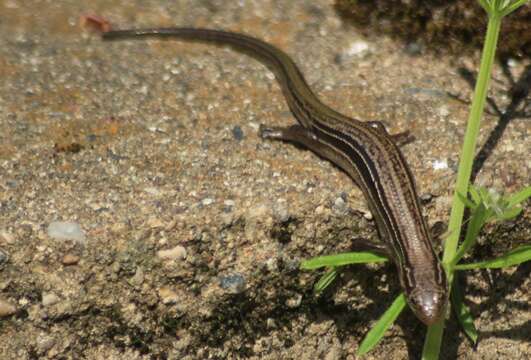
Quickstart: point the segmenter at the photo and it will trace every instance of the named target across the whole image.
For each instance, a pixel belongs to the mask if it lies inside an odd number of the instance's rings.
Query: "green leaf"
[[[478,0],[479,4],[483,7],[486,12],[489,13],[491,12],[490,4],[487,1],[483,0]]]
[[[527,2],[527,0],[519,0],[512,3],[504,8],[500,15],[503,16],[505,16],[509,14],[514,11]]]
[[[487,206],[490,206],[493,202],[494,204],[499,197],[500,197],[498,193],[493,189],[488,189],[484,187],[478,187],[477,190],[478,190],[481,201],[483,203]]]
[[[496,217],[497,220],[509,220],[515,218],[521,213],[523,209],[520,207],[515,206],[515,207],[504,209],[502,213],[498,214]]]
[[[463,242],[459,247],[451,262],[451,267],[455,266],[474,244],[483,226],[488,219],[490,211],[486,209],[483,203],[480,203],[473,211],[472,216],[466,230],[465,238]]]
[[[472,199],[476,205],[479,205],[482,201],[479,188],[478,188],[473,185],[472,184],[469,188],[469,193]]]
[[[309,270],[324,267],[329,267],[342,266],[350,264],[363,263],[367,263],[384,262],[388,260],[387,258],[370,252],[353,252],[351,253],[345,253],[333,255],[322,256],[303,261],[301,264],[301,269],[305,270]]]
[[[406,305],[406,299],[405,294],[401,293],[367,334],[360,345],[357,351],[357,357],[365,354],[374,348],[374,347],[381,339],[387,330],[394,322]]]
[[[499,257],[495,259],[487,260],[479,262],[466,264],[459,264],[455,266],[455,270],[479,269],[484,268],[502,268],[517,265],[524,262],[531,260],[531,245],[524,245],[513,250],[506,254]]]
[[[477,330],[474,325],[472,316],[468,307],[464,304],[463,297],[460,285],[457,279],[455,278],[452,286],[451,297],[452,304],[452,308],[459,322],[465,333],[472,342],[473,344],[477,344],[478,334]]]
[[[460,193],[456,193],[459,198],[463,203],[465,206],[471,209],[475,209],[477,205],[477,203],[475,203],[462,194]]]
[[[457,194],[466,206],[472,209],[472,212],[476,211],[480,206],[484,206],[489,211],[484,222],[493,221],[500,221],[512,219],[519,215],[522,210],[520,204],[531,197],[531,187],[528,187],[514,195],[510,196],[502,196],[493,189],[489,189],[482,187],[478,187],[471,185],[469,189],[469,193],[471,200],[466,198],[461,194]]]
[[[525,188],[517,193],[510,196],[509,195],[508,202],[508,207],[512,207],[514,206],[522,203],[531,197],[531,186]]]
[[[320,279],[315,285],[314,288],[314,292],[318,294],[319,293],[320,293],[330,285],[337,276],[337,272],[336,268],[330,268]]]
[[[430,325],[427,330],[425,341],[423,346],[422,355],[420,359],[425,360],[438,360],[442,341],[442,334],[443,334],[445,318],[443,317],[438,321],[434,324]]]

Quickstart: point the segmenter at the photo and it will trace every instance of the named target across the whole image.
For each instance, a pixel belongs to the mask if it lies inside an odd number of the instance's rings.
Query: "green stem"
[[[422,360],[435,360],[439,359],[439,355],[443,332],[445,319],[444,318],[439,321],[433,325],[429,326],[423,348],[422,356]]]
[[[501,18],[496,14],[490,14],[489,19],[485,43],[484,45],[479,73],[475,88],[475,92],[469,117],[460,161],[449,224],[450,235],[446,241],[443,259],[443,263],[449,263],[455,255],[460,234],[464,211],[465,206],[458,196],[457,193],[467,194],[469,181],[471,174],[478,134],[479,133],[481,116],[485,105],[488,87],[500,28]]]
[[[471,174],[478,134],[479,134],[481,116],[485,105],[489,81],[495,54],[502,16],[493,11],[489,15],[488,27],[482,54],[480,69],[475,88],[471,111],[468,120],[466,132],[460,159],[449,225],[450,236],[446,239],[443,259],[448,275],[449,289],[451,289],[453,278],[453,270],[452,261],[456,254],[465,207],[463,202],[459,199],[458,193],[467,194]],[[422,360],[434,360],[439,358],[440,349],[444,327],[444,318],[442,320],[429,327],[424,345],[422,356]]]

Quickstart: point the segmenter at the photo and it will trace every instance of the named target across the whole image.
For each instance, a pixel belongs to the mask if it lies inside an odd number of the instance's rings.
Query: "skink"
[[[332,162],[348,174],[363,191],[375,220],[384,251],[396,264],[401,285],[411,309],[422,322],[430,326],[443,316],[448,294],[446,276],[432,245],[427,225],[422,215],[412,174],[396,142],[396,136],[390,135],[380,122],[363,122],[341,114],[322,103],[309,87],[302,74],[291,58],[281,50],[265,42],[243,34],[216,30],[193,28],[159,28],[110,31],[103,34],[103,38],[109,40],[114,39],[140,37],[171,38],[227,45],[252,56],[263,62],[274,72],[291,111],[300,124],[287,127],[260,128],[261,137],[298,143]],[[372,250],[378,250],[378,246],[367,246]]]

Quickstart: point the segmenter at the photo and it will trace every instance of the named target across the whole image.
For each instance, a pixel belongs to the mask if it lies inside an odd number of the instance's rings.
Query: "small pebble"
[[[432,166],[434,170],[441,170],[446,169],[448,168],[448,164],[446,160],[434,160],[436,161],[432,161]]]
[[[228,207],[232,207],[235,206],[235,201],[233,200],[227,199],[229,200],[224,200],[223,204]]]
[[[409,87],[411,88],[405,88],[405,93],[410,95],[417,96],[426,96],[439,98],[447,96],[447,94],[443,91],[439,89],[425,88],[413,87]]]
[[[343,198],[342,197],[338,197],[338,199],[337,197],[334,203],[334,206],[339,207],[340,207],[344,206],[345,202]]]
[[[55,304],[59,302],[59,297],[53,293],[43,293],[42,298],[42,305],[45,306],[50,306]]]
[[[18,304],[23,307],[25,307],[31,302],[28,298],[24,297],[23,297],[18,300]]]
[[[85,234],[78,223],[74,222],[69,222],[57,221],[50,223],[47,230],[48,236],[56,240],[64,241],[69,240],[74,241],[80,243],[84,243],[85,239],[86,239]]]
[[[226,200],[222,203],[224,204],[224,208],[223,209],[224,213],[228,213],[232,212],[235,204],[236,203],[232,200]]]
[[[265,262],[267,270],[271,272],[278,270],[278,262],[277,258],[270,258]]]
[[[162,302],[162,303],[167,305],[177,303],[178,299],[178,296],[176,292],[171,289],[167,287],[161,287],[158,292],[160,298]]]
[[[510,67],[515,67],[519,64],[518,60],[517,60],[514,58],[509,58],[507,61],[507,65]]]
[[[425,194],[421,194],[420,197],[421,202],[425,204],[430,202],[432,200],[433,196],[432,194],[428,193],[423,193]]]
[[[244,137],[244,135],[243,131],[240,126],[237,125],[233,127],[232,132],[233,136],[237,141],[241,141]]]
[[[206,206],[209,205],[211,205],[214,201],[214,200],[210,198],[206,198],[202,200],[201,203]]]
[[[407,54],[414,56],[420,55],[421,54],[423,49],[422,45],[417,42],[411,42],[407,44],[405,50]]]
[[[287,307],[291,308],[295,308],[299,307],[302,301],[302,295],[300,294],[296,294],[294,297],[287,299],[285,303]]]
[[[16,313],[16,308],[12,305],[6,301],[0,299],[0,318],[12,315],[15,313]]]
[[[325,207],[323,205],[319,205],[315,210],[315,213],[318,215],[320,215],[324,213],[325,211]]]
[[[366,42],[362,40],[358,40],[351,43],[349,47],[345,52],[345,55],[349,56],[362,57],[366,55],[369,51],[369,44]]]
[[[268,318],[266,321],[266,325],[268,329],[273,329],[277,327],[277,325],[274,319],[272,318]]]
[[[274,218],[278,220],[279,222],[283,223],[287,222],[290,218],[290,216],[287,205],[285,201],[280,201],[275,203],[272,210],[273,210],[273,214]]]
[[[220,286],[229,293],[236,294],[243,292],[245,290],[246,284],[245,278],[240,274],[233,274],[222,277],[220,280]]]
[[[164,250],[160,250],[157,252],[157,256],[162,259],[165,260],[178,260],[185,259],[187,254],[186,249],[182,246],[178,245],[173,248]]]
[[[79,256],[71,254],[67,254],[63,256],[62,261],[61,259],[62,264],[66,266],[75,265],[79,262],[80,258]]]
[[[339,213],[342,213],[346,211],[347,209],[347,205],[344,199],[340,196],[335,199],[333,206],[333,210]]]
[[[450,111],[446,105],[444,105],[438,108],[438,114],[440,117],[445,118],[449,116],[450,115]]]

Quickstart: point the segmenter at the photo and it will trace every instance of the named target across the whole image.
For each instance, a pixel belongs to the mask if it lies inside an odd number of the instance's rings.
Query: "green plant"
[[[485,188],[471,186],[469,190],[470,199],[458,193],[458,197],[470,210],[471,214],[464,239],[449,263],[444,263],[448,274],[452,274],[456,271],[490,268],[502,268],[517,265],[523,262],[531,260],[531,244],[519,247],[497,258],[473,263],[460,263],[465,254],[473,247],[483,226],[488,222],[509,220],[514,218],[520,214],[522,210],[521,204],[531,197],[531,186],[513,195],[504,196]],[[318,257],[303,262],[301,268],[307,270],[325,267],[329,268],[315,285],[314,290],[318,293],[322,291],[337,277],[337,267],[353,264],[386,262],[387,258],[368,252],[354,252]],[[360,345],[357,355],[363,355],[374,347],[406,306],[406,300],[404,294],[400,294],[368,333]],[[462,291],[455,279],[451,287],[451,302],[453,310],[463,329],[471,341],[475,343],[477,339],[477,331],[474,326],[472,316],[463,301]],[[434,345],[440,344],[440,339],[433,339],[428,336],[425,343],[424,356],[428,359],[437,359],[439,350]]]
[[[443,259],[442,260],[447,274],[451,292],[450,300],[452,308],[463,329],[472,342],[477,342],[477,333],[470,313],[463,301],[462,291],[454,277],[455,271],[488,268],[501,268],[515,265],[531,260],[531,245],[522,246],[495,259],[466,264],[460,262],[465,254],[473,247],[482,228],[487,222],[508,220],[516,217],[522,210],[521,204],[531,197],[531,186],[513,195],[500,195],[493,191],[469,185],[481,117],[483,112],[502,18],[526,3],[527,0],[477,0],[487,13],[489,19],[479,72],[472,103],[460,160],[449,225],[449,234],[445,242]],[[337,267],[349,264],[387,261],[384,257],[365,252],[325,256],[303,261],[301,269],[314,269],[327,266],[327,271],[315,286],[317,292],[321,291],[329,285],[337,275]],[[357,355],[363,355],[374,347],[406,306],[405,296],[401,293],[368,333],[360,345]],[[423,348],[422,359],[437,359],[439,355],[445,319],[429,327]],[[471,210],[463,242],[459,245],[465,207]]]

